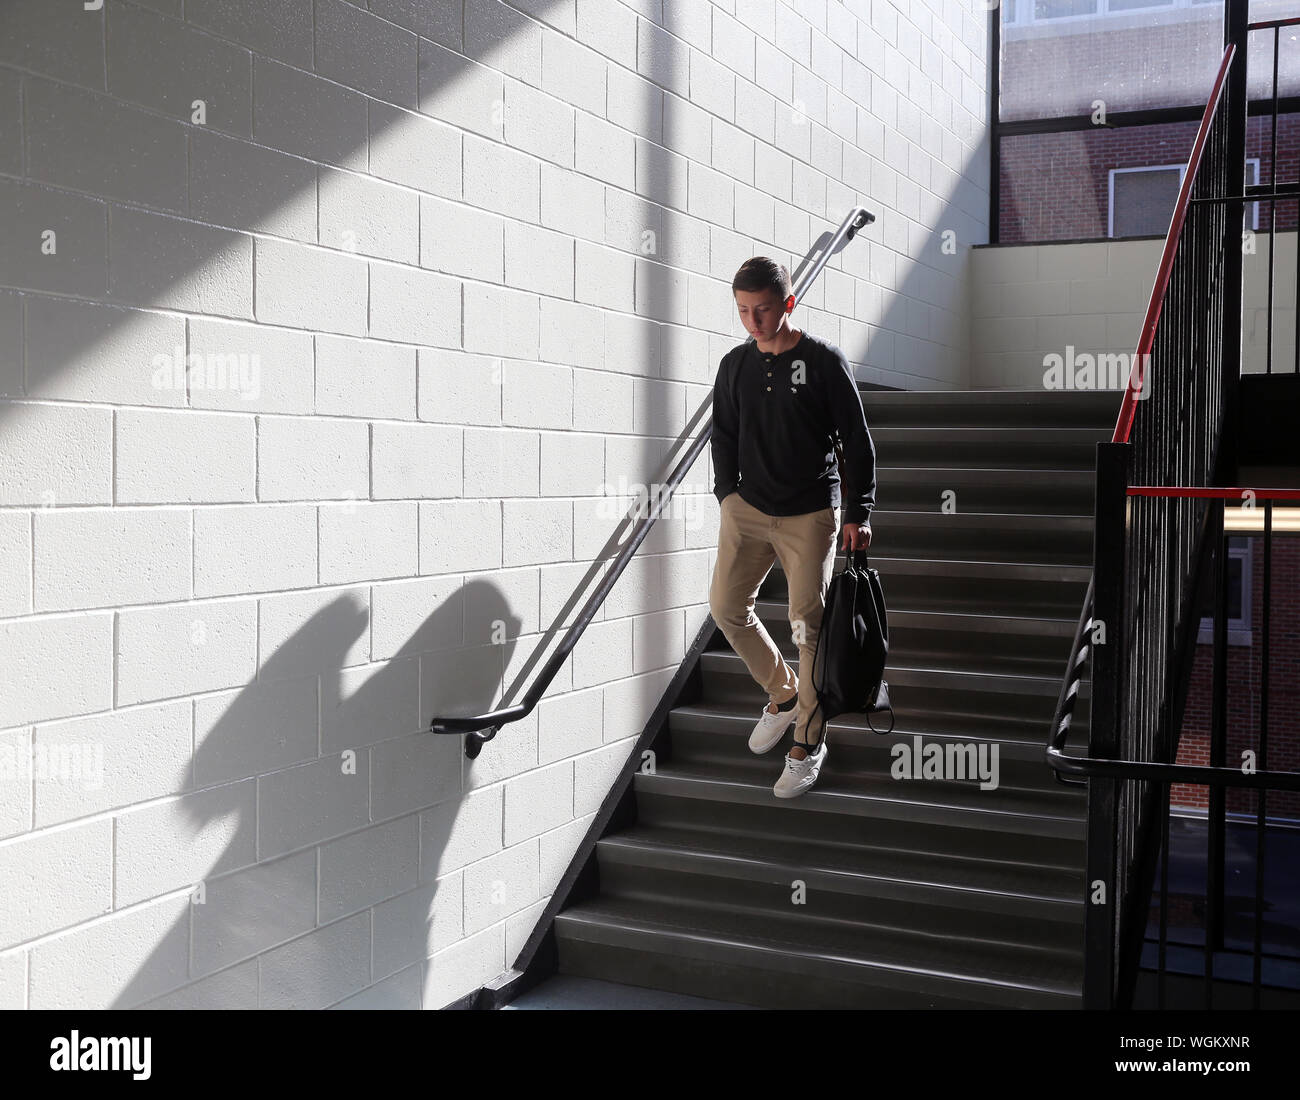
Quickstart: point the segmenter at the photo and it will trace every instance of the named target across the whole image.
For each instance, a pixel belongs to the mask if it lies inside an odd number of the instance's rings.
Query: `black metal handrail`
[[[1281,27],[1300,25],[1300,17],[1240,23],[1228,42],[1215,86],[1202,117],[1201,131],[1193,148],[1183,185],[1189,212],[1202,205],[1232,207],[1244,200],[1270,200],[1270,217],[1275,218],[1276,199],[1300,198],[1300,181],[1282,182],[1277,181],[1277,118],[1280,103],[1277,83],[1278,33]],[[1244,174],[1240,194],[1234,186],[1219,194],[1191,193],[1202,152],[1202,134],[1208,138],[1207,122],[1224,87],[1224,79],[1237,45],[1241,45],[1241,67],[1245,66],[1244,38],[1241,31],[1274,30],[1271,112],[1272,168],[1268,184],[1244,185]],[[1053,718],[1047,756],[1061,784],[1086,786],[1085,779],[1073,779],[1070,775],[1109,774],[1110,762],[1101,758],[1068,756],[1064,750],[1090,649],[1084,639],[1094,626],[1093,612],[1095,593],[1094,579],[1091,575]],[[1152,346],[1185,219],[1177,203],[1135,358],[1139,364],[1145,363]],[[1274,265],[1277,251],[1270,243],[1266,321],[1266,373],[1272,373]],[[1136,391],[1130,379],[1112,442],[1126,442],[1135,407]],[[1297,339],[1295,343],[1296,371],[1300,373],[1300,257],[1298,253],[1296,279]],[[1249,104],[1264,113],[1271,101]],[[1242,96],[1245,88],[1244,70],[1238,77]],[[1241,140],[1242,160],[1244,166],[1244,133]],[[1270,242],[1277,236],[1270,231]]]
[[[1099,574],[1107,578],[1099,602],[1125,628],[1106,640],[1109,669],[1098,684],[1112,704],[1087,759],[1058,755],[1058,765],[1089,777],[1089,800],[1084,978],[1085,1007],[1133,1008],[1144,958],[1156,976],[1156,1008],[1166,1004],[1170,945],[1183,951],[1182,973],[1189,974],[1187,951],[1200,952],[1204,1008],[1214,1008],[1214,979],[1250,960],[1252,1007],[1261,1008],[1265,983],[1264,965],[1286,967],[1285,948],[1266,949],[1262,912],[1271,906],[1265,891],[1266,805],[1269,790],[1300,792],[1300,773],[1267,768],[1271,637],[1269,612],[1274,501],[1300,499],[1297,489],[1127,485],[1128,452],[1124,445],[1103,444],[1097,497],[1118,498],[1119,503],[1099,512]],[[1236,511],[1264,519],[1263,614],[1258,658],[1250,663],[1259,673],[1259,728],[1253,747],[1256,757],[1228,767],[1228,592],[1226,502],[1250,497],[1253,507]],[[1170,517],[1189,500],[1207,501],[1214,584],[1208,766],[1176,764],[1201,612],[1198,602],[1200,573],[1183,594],[1167,579],[1176,573],[1177,534]],[[1170,933],[1170,863],[1180,858],[1169,842],[1173,787],[1183,784],[1208,788],[1203,854],[1195,865],[1204,870],[1203,907],[1191,917],[1184,908],[1177,940]],[[1254,860],[1253,876],[1228,867],[1228,790],[1245,789],[1255,798],[1253,858],[1243,838],[1231,847],[1239,861]],[[1169,533],[1145,557],[1135,554],[1131,534],[1138,528]],[[1252,947],[1242,948],[1249,902],[1254,910]],[[1096,740],[1117,745],[1113,759],[1097,758]],[[1153,897],[1159,897],[1158,932],[1150,928]],[[1144,577],[1141,566],[1152,559],[1163,567]],[[1239,719],[1232,724],[1238,740],[1250,730]],[[1236,905],[1229,906],[1230,885],[1236,882]],[[1254,895],[1240,889],[1253,877]]]
[[[1137,968],[1131,956],[1135,925],[1145,926],[1141,898],[1150,885],[1159,818],[1154,782],[1101,774],[1116,764],[1172,763],[1169,741],[1181,720],[1181,673],[1187,658],[1186,615],[1206,551],[1206,506],[1183,500],[1180,513],[1153,526],[1144,514],[1131,519],[1124,490],[1131,473],[1146,484],[1214,484],[1230,458],[1223,444],[1235,405],[1240,360],[1241,272],[1240,222],[1227,212],[1243,210],[1245,89],[1244,9],[1229,0],[1224,54],[1196,136],[1170,224],[1112,441],[1098,445],[1093,569],[1045,750],[1058,782],[1079,784],[1085,776],[1087,792],[1083,1002],[1087,1008],[1109,1008],[1128,999]],[[1087,757],[1067,757],[1065,746],[1086,663],[1091,665],[1091,714]],[[1099,645],[1083,640],[1096,631]],[[1098,883],[1106,900],[1097,903]]]
[[[1263,192],[1244,183],[1247,104],[1246,41],[1250,29],[1246,0],[1226,0],[1224,55],[1185,173],[1112,442],[1098,445],[1093,568],[1044,753],[1059,782],[1087,785],[1086,905],[1084,911],[1084,1007],[1131,1007],[1137,986],[1157,865],[1162,864],[1158,973],[1160,1004],[1165,996],[1170,797],[1174,783],[1208,786],[1204,951],[1205,1006],[1211,1006],[1216,953],[1224,950],[1226,795],[1230,788],[1253,788],[1258,802],[1253,1002],[1261,1003],[1264,802],[1268,789],[1300,790],[1300,774],[1267,770],[1262,751],[1258,771],[1227,767],[1227,577],[1224,506],[1228,495],[1245,490],[1223,489],[1236,465],[1242,330],[1242,215],[1245,203]],[[1211,559],[1216,565],[1212,712],[1209,767],[1175,764],[1200,620],[1198,594]],[[1091,666],[1091,718],[1086,756],[1064,751],[1086,664]],[[1272,499],[1293,495],[1287,490],[1256,490],[1265,503],[1265,557],[1269,559]],[[1275,176],[1268,197],[1282,193]]]
[[[678,486],[711,439],[713,427],[710,392],[686,428],[685,439],[698,421],[704,420],[703,427],[658,493],[651,493],[647,499],[649,512],[640,516],[644,502],[638,501],[623,522],[636,521],[635,530],[564,636],[560,644],[525,692],[520,702],[477,715],[436,717],[430,723],[431,732],[439,734],[467,734],[466,755],[473,759],[502,726],[524,718],[534,709],[651,528],[658,519]],[[822,236],[794,275],[793,295],[798,302],[812,285],[831,257],[839,252],[861,229],[875,220],[875,215],[858,205],[849,212],[834,233]]]
[[[1262,768],[1246,772],[1239,767],[1188,765],[1157,761],[1146,761],[1073,755],[1066,753],[1055,737],[1046,752],[1054,769],[1069,775],[1151,780],[1176,783],[1261,789],[1300,790],[1300,772],[1272,771]],[[1265,520],[1263,529],[1266,542],[1272,538],[1272,502],[1278,500],[1300,500],[1300,489],[1283,488],[1159,486],[1126,486],[1125,493],[1128,497],[1207,498],[1223,502],[1251,498],[1261,502]],[[1261,658],[1263,670],[1267,674],[1267,656]],[[1090,610],[1090,601],[1085,601],[1085,617]],[[1268,611],[1268,602],[1265,598],[1265,615]],[[1265,649],[1267,649],[1267,632],[1265,628]],[[1083,646],[1085,660],[1088,647]],[[1222,535],[1221,523],[1217,531]]]
[[[1220,111],[1236,49],[1231,41],[1226,48],[1188,161],[1133,358],[1133,365],[1112,437],[1112,444],[1130,444],[1139,407],[1155,403],[1157,414],[1141,419],[1134,444],[1143,443],[1142,466],[1152,481],[1177,480],[1181,476],[1209,477],[1217,457],[1222,415],[1221,385],[1190,386],[1174,370],[1192,371],[1205,349],[1177,342],[1201,337],[1200,327],[1191,333],[1175,332],[1170,340],[1171,326],[1158,327],[1163,314],[1170,312],[1186,323],[1197,312],[1212,318],[1223,303],[1206,301],[1223,293],[1222,279],[1196,286],[1207,274],[1205,249],[1214,247],[1225,231],[1220,224],[1221,204],[1197,205],[1197,199],[1220,199],[1238,189],[1227,187],[1224,175],[1227,111]],[[1109,759],[1092,753],[1087,757],[1069,757],[1064,752],[1085,669],[1094,651],[1084,639],[1095,629],[1096,569],[1088,584],[1056,706],[1046,756],[1061,784],[1086,786],[1086,780],[1069,778],[1069,774],[1089,776],[1089,762]],[[1161,434],[1190,427],[1200,432],[1196,455],[1175,454],[1180,439]],[[1173,370],[1148,377],[1148,365],[1153,358],[1162,366],[1168,359]],[[1191,389],[1197,406],[1188,415],[1182,406]],[[1146,430],[1148,421],[1153,421],[1154,433]],[[1190,247],[1183,247],[1185,230]],[[1203,176],[1201,165],[1211,164]]]

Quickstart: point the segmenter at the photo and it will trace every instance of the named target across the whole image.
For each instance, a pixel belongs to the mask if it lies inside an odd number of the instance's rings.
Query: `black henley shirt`
[[[722,359],[714,385],[712,451],[715,475],[714,494],[720,502],[733,490],[754,507],[772,516],[801,515],[841,504],[840,480],[834,437],[840,440],[845,461],[842,523],[868,523],[875,504],[875,450],[852,369],[839,348],[805,332],[791,349],[779,355],[763,354],[752,340],[731,350]]]

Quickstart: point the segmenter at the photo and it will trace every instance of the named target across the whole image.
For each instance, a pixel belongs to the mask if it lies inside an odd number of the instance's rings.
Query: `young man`
[[[852,369],[838,348],[789,325],[794,302],[788,269],[768,257],[754,257],[741,266],[733,281],[733,295],[742,323],[755,339],[733,349],[722,359],[714,386],[712,452],[721,517],[718,550],[709,596],[713,618],[770,700],[748,741],[752,752],[766,753],[795,721],[794,743],[773,792],[779,797],[795,797],[814,785],[826,756],[824,717],[808,725],[818,702],[811,671],[840,530],[840,481],[835,450],[837,436],[845,457],[841,550],[866,549],[871,543],[870,513],[875,504],[875,452]],[[778,558],[788,581],[791,634],[799,649],[798,678],[752,611],[760,585]]]

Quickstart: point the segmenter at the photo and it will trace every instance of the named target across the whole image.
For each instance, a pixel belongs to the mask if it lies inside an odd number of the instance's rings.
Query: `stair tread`
[[[1025,817],[1081,824],[1087,807],[1081,788],[1062,786],[1044,790],[1001,783],[997,788],[981,789],[978,780],[898,779],[876,770],[836,769],[833,753],[828,745],[827,760],[815,786],[795,800],[776,799],[771,789],[781,769],[773,760],[749,753],[724,763],[675,759],[659,763],[654,773],[637,772],[634,783],[648,788],[676,783],[721,787],[749,802],[772,802],[779,807],[794,801],[813,810],[838,810],[855,801],[946,809],[986,817]]]
[[[969,741],[989,740],[1002,744],[1031,746],[1045,751],[1045,732],[1037,726],[1018,731],[1004,722],[990,721],[988,730],[941,730],[914,728],[896,723],[894,729],[884,733],[874,731],[862,713],[839,715],[828,723],[830,730],[866,738],[887,746],[894,739],[909,739],[915,735],[931,739]],[[736,724],[738,733],[747,735],[758,715],[758,708],[742,710],[733,703],[699,700],[688,704],[680,704],[670,709],[670,723],[679,724],[681,718]],[[1014,735],[1008,735],[1009,728]]]
[[[996,579],[1028,576],[1034,579],[1053,580],[1086,583],[1093,571],[1090,566],[1049,563],[1036,563],[982,559],[954,559],[893,555],[869,553],[869,563],[884,575],[886,571],[924,574],[935,573],[945,576],[957,575],[966,577]],[[773,567],[773,572],[783,571],[778,560]],[[837,560],[847,556],[841,553],[836,553]]]
[[[944,513],[934,509],[919,510],[915,509],[876,507],[871,514],[876,518],[882,516],[901,517],[903,521],[919,520],[924,519],[968,526],[995,521],[1001,525],[1058,527],[1065,520],[1074,521],[1074,525],[1091,528],[1094,518],[1091,512],[1077,515],[1054,513],[1011,513],[970,510]]]
[[[1080,441],[1092,441],[1103,433],[1110,434],[1110,430],[1092,426],[1048,426],[1024,424],[1000,425],[943,426],[925,425],[902,425],[890,423],[870,428],[873,438],[878,431],[890,437],[906,439],[915,434],[945,439],[974,440],[1009,434],[1023,438],[1057,439],[1062,436]]]
[[[885,679],[892,684],[897,680],[901,683],[900,674],[908,678],[944,676],[952,679],[970,681],[953,685],[969,689],[1011,691],[1030,690],[1035,694],[1056,696],[1065,672],[1064,661],[1061,675],[1038,675],[1027,673],[998,672],[992,673],[978,669],[931,665],[889,664],[885,671]],[[700,656],[704,662],[734,661],[740,666],[739,670],[748,674],[740,657],[731,648],[714,650],[707,650]],[[1086,697],[1086,680],[1082,689]]]
[[[994,398],[1031,404],[1048,402],[1112,404],[1117,412],[1124,390],[1114,389],[1054,389],[1007,387],[957,388],[925,387],[891,389],[867,389],[863,392],[890,399],[918,398],[933,398],[945,401],[981,400]]]
[[[913,473],[923,473],[928,476],[938,473],[957,473],[961,475],[988,475],[992,473],[1004,473],[1009,476],[1022,477],[1039,473],[1047,477],[1073,477],[1077,481],[1093,481],[1097,475],[1095,469],[1063,469],[1058,465],[969,465],[963,463],[959,465],[875,465],[878,475],[904,476]]]
[[[1118,412],[1124,391],[1117,389],[1057,389],[998,387],[955,389],[929,388],[876,389],[859,387],[864,394],[893,403],[926,402],[945,403],[979,403],[1093,405]]]
[[[843,921],[722,902],[705,905],[638,897],[601,896],[574,904],[556,915],[556,930],[558,935],[583,938],[598,929],[624,929],[673,940],[663,950],[676,954],[685,942],[726,945],[745,953],[751,965],[775,964],[779,969],[809,974],[808,966],[824,971],[828,965],[841,974],[848,968],[971,983],[970,996],[978,998],[981,984],[1070,995],[1078,993],[1082,966],[1077,952],[1024,944],[1014,940],[1015,920],[1009,919],[1006,941],[931,933],[914,927],[902,928]]]
[[[887,612],[891,626],[899,620],[915,627],[940,629],[948,621],[958,621],[968,630],[989,630],[993,624],[1011,622],[1025,625],[1024,632],[1055,635],[1064,634],[1072,635],[1077,626],[1077,619],[1068,619],[1064,617],[971,611],[967,610],[941,611],[918,609],[905,609],[889,606]],[[786,600],[770,597],[761,597],[755,600],[755,606],[784,617],[787,606]],[[998,629],[999,633],[1016,633]]]
[[[614,849],[631,852],[681,852],[705,862],[721,859],[782,868],[807,874],[816,871],[884,879],[952,891],[951,904],[962,905],[962,895],[969,892],[1011,894],[1028,899],[1054,901],[1082,907],[1073,869],[1063,869],[1058,865],[865,844],[846,845],[823,841],[747,834],[711,829],[690,829],[672,826],[635,824],[599,840],[598,852]],[[1043,888],[1054,880],[1055,890]]]

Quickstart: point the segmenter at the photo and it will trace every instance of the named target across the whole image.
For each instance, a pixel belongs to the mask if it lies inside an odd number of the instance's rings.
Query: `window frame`
[[[1116,238],[1114,231],[1115,199],[1115,178],[1118,174],[1144,172],[1169,171],[1178,171],[1178,187],[1181,188],[1186,173],[1186,163],[1180,164],[1134,166],[1123,168],[1108,168],[1108,205],[1107,240],[1125,240],[1133,238]],[[1168,225],[1164,231],[1167,236]]]
[[[1229,616],[1227,638],[1229,646],[1249,646],[1253,644],[1253,635],[1251,599],[1252,583],[1253,537],[1230,535],[1228,539],[1228,553],[1230,558],[1240,559],[1242,563],[1240,580],[1241,588],[1240,604],[1242,613],[1240,617]],[[1214,620],[1212,615],[1200,617],[1196,642],[1199,645],[1212,645]]]
[[[1055,26],[1110,17],[1121,17],[1136,14],[1184,9],[1203,9],[1222,0],[1157,0],[1137,6],[1111,10],[1109,0],[1095,0],[1096,7],[1094,11],[1082,14],[1040,17],[1035,14],[1035,0],[1017,0],[1014,6],[1014,17],[1001,19],[1002,25],[1015,28],[1039,26]],[[999,5],[1003,12],[1007,9]]]

